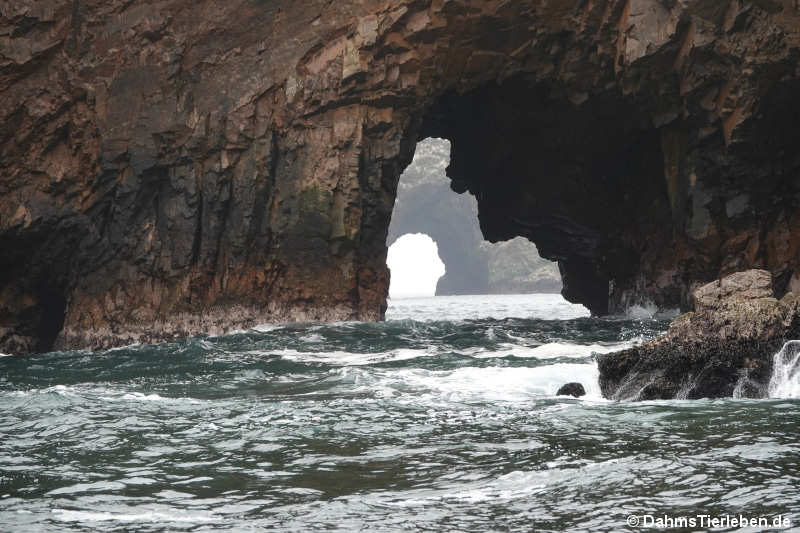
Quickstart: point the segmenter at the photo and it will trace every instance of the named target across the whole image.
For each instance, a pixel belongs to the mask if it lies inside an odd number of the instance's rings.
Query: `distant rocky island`
[[[446,266],[446,274],[438,282],[436,295],[481,294],[559,293],[562,287],[560,274],[556,263],[541,258],[534,244],[521,236],[504,242],[491,243],[484,240],[479,224],[477,200],[469,194],[458,195],[452,191],[446,172],[450,157],[450,143],[443,139],[427,139],[418,143],[413,160],[400,177],[394,209],[387,239],[387,246],[406,233],[423,233],[431,236],[438,246],[439,254]]]

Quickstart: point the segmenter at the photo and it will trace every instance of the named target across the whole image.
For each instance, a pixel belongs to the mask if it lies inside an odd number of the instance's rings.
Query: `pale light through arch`
[[[389,298],[400,298],[434,296],[438,280],[445,274],[445,266],[438,254],[438,247],[431,237],[425,234],[417,233],[400,236],[389,248],[387,258],[387,265],[391,272]]]

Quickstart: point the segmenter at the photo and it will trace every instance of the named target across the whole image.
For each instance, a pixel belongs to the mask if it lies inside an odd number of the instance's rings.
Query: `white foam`
[[[652,302],[648,301],[642,303],[629,306],[625,311],[624,316],[629,319],[640,320],[665,319],[673,319],[681,314],[679,308],[672,308],[662,309],[660,308]]]
[[[120,481],[126,485],[148,485],[156,483],[156,480],[152,478],[142,477],[136,476],[138,477],[129,477]]]
[[[78,493],[111,491],[124,489],[126,487],[123,483],[115,481],[101,481],[93,483],[80,483],[69,486],[51,490],[52,491],[47,492],[47,495],[77,494]]]
[[[356,382],[361,382],[366,389],[390,389],[402,393],[411,392],[416,401],[424,402],[432,396],[444,401],[525,402],[534,398],[553,397],[561,386],[569,382],[578,382],[583,385],[587,393],[584,399],[595,400],[602,400],[599,384],[599,372],[596,364],[592,363],[583,364],[559,363],[532,368],[522,367],[491,367],[487,368],[467,367],[449,371],[433,371],[421,369],[406,369],[383,373],[372,378],[377,378],[377,383],[365,376],[352,376]]]
[[[310,352],[302,352],[290,349],[286,349],[270,353],[278,355],[284,359],[299,362],[313,362],[324,363],[342,366],[360,366],[384,362],[399,361],[422,357],[426,357],[434,355],[430,350],[414,349],[398,349],[386,352],[372,353],[357,353],[342,351]]]
[[[475,357],[484,358],[503,357],[509,355],[522,358],[550,359],[557,358],[585,358],[595,354],[603,354],[626,349],[632,346],[634,342],[617,343],[610,345],[604,345],[596,344],[586,345],[570,343],[554,342],[533,347],[510,345],[502,350],[483,352],[464,353]]]
[[[146,394],[139,392],[125,392],[108,389],[103,389],[99,390],[93,390],[87,391],[99,394],[103,394],[99,399],[112,402],[123,401],[154,402],[161,403],[182,403],[197,404],[204,402],[195,398],[183,397],[164,397],[157,394]]]
[[[110,348],[105,351],[108,353],[116,352],[118,351],[130,349],[140,347],[142,346],[142,344],[137,342],[138,343],[134,343],[126,345],[115,347]]]
[[[132,400],[152,402],[157,402],[172,401],[172,398],[166,398],[161,396],[157,394],[151,394],[147,395],[137,392],[132,393],[127,393],[122,396],[122,399],[128,400]]]
[[[516,499],[525,498],[545,491],[550,477],[550,472],[546,470],[533,472],[513,471],[500,476],[485,486],[455,492],[448,497],[474,503],[479,503],[496,500],[506,501]]]
[[[71,387],[63,385],[57,385],[46,388],[42,391],[48,393],[52,393],[63,394],[67,395],[74,394],[74,389]]]
[[[638,320],[654,318],[659,309],[651,302],[644,302],[646,303],[633,305],[626,309],[625,315],[629,318]]]
[[[56,515],[56,519],[66,522],[95,522],[106,521],[129,522],[180,522],[201,523],[219,521],[223,518],[210,513],[200,511],[188,512],[179,510],[159,511],[149,511],[133,513],[92,512],[62,509],[55,509],[51,511]]]
[[[261,333],[266,333],[277,330],[281,329],[285,326],[278,324],[274,324],[267,323],[263,324],[260,324],[253,327],[250,330]]]
[[[51,387],[44,389],[31,389],[24,391],[18,390],[6,392],[0,392],[3,396],[16,397],[26,397],[38,394],[55,394],[61,396],[75,396],[73,391],[64,386],[57,386],[55,387]]]
[[[796,340],[792,340],[785,343],[781,350],[774,356],[773,371],[768,389],[770,398],[800,398],[800,341]]]
[[[450,350],[445,347],[432,346],[424,349],[410,348],[401,348],[385,352],[369,353],[358,353],[343,351],[302,351],[288,349],[266,352],[247,352],[256,355],[277,355],[286,360],[307,363],[322,363],[340,366],[361,366],[389,362],[394,362],[426,357],[436,357],[446,353],[454,353],[480,359],[502,358],[510,355],[521,358],[553,359],[558,358],[585,358],[595,354],[603,354],[628,348],[635,345],[637,340],[611,344],[593,344],[589,345],[555,342],[532,347],[507,343],[501,350],[487,350],[480,348],[472,348],[461,350]]]
[[[214,478],[206,476],[200,476],[185,480],[179,481],[171,483],[174,485],[185,485],[202,482],[207,481],[213,481]]]

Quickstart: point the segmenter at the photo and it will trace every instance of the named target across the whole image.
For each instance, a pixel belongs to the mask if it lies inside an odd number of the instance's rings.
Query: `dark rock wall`
[[[648,299],[661,306],[689,307],[692,287],[730,271],[756,266],[771,271],[779,292],[800,284],[797,104],[800,15],[793,0],[602,0],[565,2],[472,0],[348,1],[234,0],[230,2],[21,0],[0,6],[0,352],[22,352],[75,346],[99,347],[242,327],[269,320],[381,319],[388,285],[385,242],[398,178],[420,138],[442,135],[454,143],[450,175],[456,188],[477,196],[483,236],[492,241],[522,235],[536,242],[543,256],[560,261],[566,297],[602,314]]]

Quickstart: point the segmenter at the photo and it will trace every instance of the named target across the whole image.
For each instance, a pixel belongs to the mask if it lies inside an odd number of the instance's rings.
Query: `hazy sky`
[[[438,254],[438,246],[428,235],[418,233],[404,235],[399,238],[388,248],[387,264],[391,271],[391,279],[389,293],[390,298],[429,296],[435,295],[436,284],[438,280],[445,272],[445,266]]]

